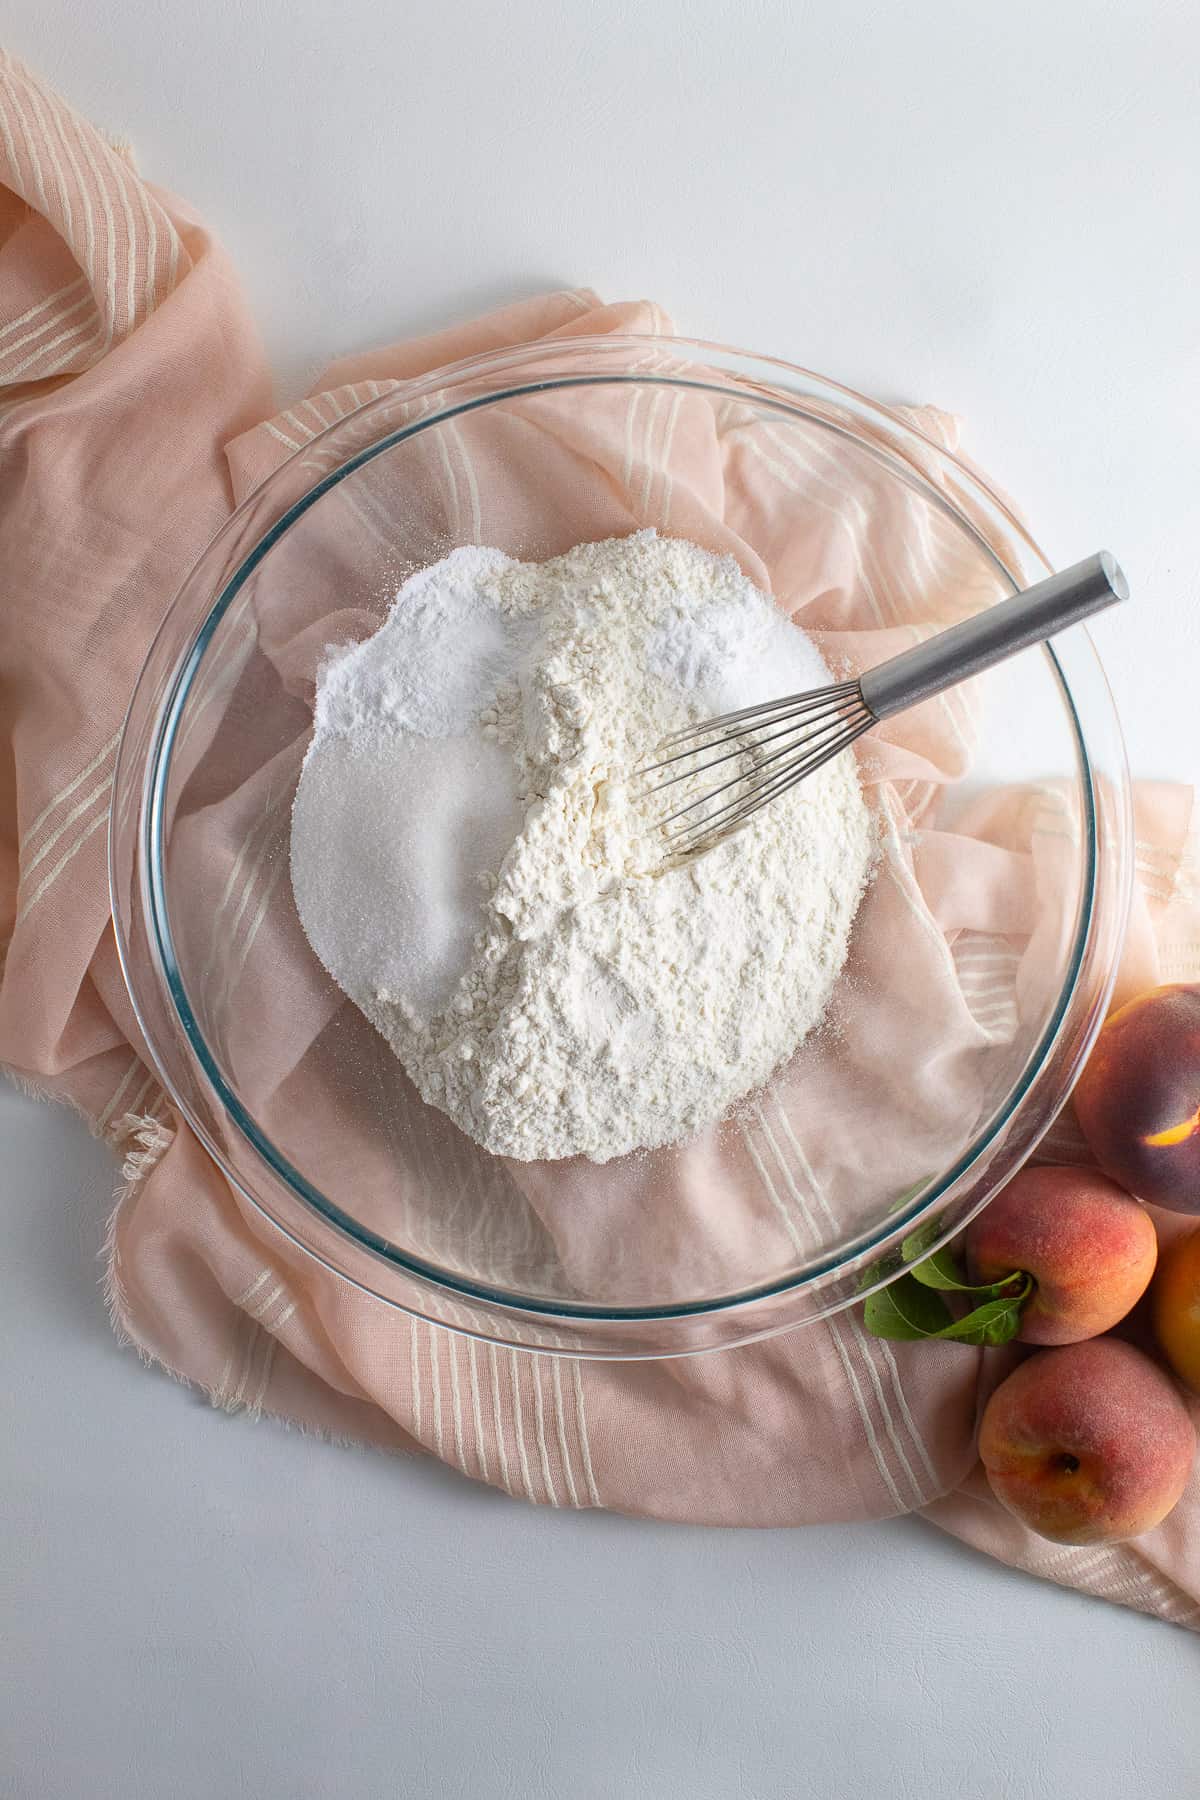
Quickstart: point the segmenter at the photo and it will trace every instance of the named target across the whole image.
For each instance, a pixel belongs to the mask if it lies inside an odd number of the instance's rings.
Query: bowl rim
[[[151,747],[142,772],[138,828],[140,894],[155,973],[204,1081],[255,1156],[291,1194],[352,1244],[435,1291],[522,1319],[558,1324],[660,1324],[730,1315],[784,1295],[807,1293],[832,1272],[856,1269],[928,1217],[1001,1139],[1048,1068],[1077,992],[1095,922],[1101,867],[1096,776],[1075,697],[1056,647],[1044,645],[1071,727],[1084,815],[1081,895],[1064,977],[1054,1004],[1014,1084],[955,1162],[921,1187],[906,1205],[788,1275],[714,1298],[638,1307],[555,1300],[494,1287],[430,1263],[364,1227],[313,1185],[279,1150],[227,1082],[195,1016],[175,951],[163,867],[163,813],[176,735],[206,651],[245,582],[283,535],[330,489],[394,446],[463,414],[531,393],[639,382],[727,393],[728,387],[651,366],[644,370],[566,375],[500,385],[385,432],[331,467],[279,516],[239,560],[181,651],[157,707]],[[986,499],[1027,553],[1048,570],[1050,563],[1010,504],[979,472],[927,433],[909,416],[796,364],[696,339],[624,333],[556,339],[471,356],[386,392],[335,422],[279,465],[225,523],[204,554],[233,532],[246,507],[300,457],[333,437],[351,420],[362,424],[426,390],[441,390],[556,355],[633,349],[659,361],[674,351],[699,352],[788,377],[841,400],[887,431],[885,443],[868,442],[844,425],[806,410],[805,417],[851,438],[857,447],[908,465],[892,470],[937,500],[1012,586],[1017,584],[994,545],[904,449],[911,439]],[[115,864],[119,794],[133,772],[127,767],[131,721],[152,659],[148,655],[131,701],[118,750],[109,839],[110,884],[118,954],[135,1013],[164,1087],[225,1176],[270,1224],[335,1275],[404,1311],[430,1316],[334,1263],[281,1220],[233,1164],[175,1081],[139,1002],[138,983]],[[751,381],[755,401],[795,412],[801,396]],[[1128,855],[1118,873],[1120,928],[1128,905],[1131,869]],[[155,644],[168,635],[183,588],[163,618]],[[788,1327],[787,1321],[728,1340],[740,1343]],[[1121,746],[1122,798],[1128,808],[1128,775]],[[1100,669],[1091,641],[1082,631],[1076,637]],[[1021,1148],[1020,1161],[1035,1149],[1040,1130]],[[1105,1003],[1116,975],[1115,961],[1106,975]],[[678,1347],[638,1354],[680,1355]],[[849,1296],[814,1317],[850,1304]],[[1120,728],[1108,696],[1117,742]]]

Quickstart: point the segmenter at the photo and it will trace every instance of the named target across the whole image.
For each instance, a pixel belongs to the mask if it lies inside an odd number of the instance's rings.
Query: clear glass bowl
[[[806,584],[797,546],[814,543],[840,575],[827,594],[807,590],[806,627],[877,619],[901,632],[920,595],[873,525],[894,517],[897,545],[918,539],[952,560],[966,611],[1035,581],[1049,566],[1022,526],[978,476],[900,417],[833,383],[780,363],[692,341],[612,337],[566,340],[483,356],[383,394],[304,446],[245,502],[200,558],[166,617],[139,679],[120,748],[110,836],[112,903],[122,964],[141,1026],[165,1086],[229,1180],[277,1231],[379,1301],[494,1341],[561,1353],[627,1358],[671,1356],[739,1344],[845,1307],[918,1223],[946,1238],[965,1223],[1028,1155],[1059,1109],[1104,1014],[1128,904],[1131,830],[1128,776],[1113,704],[1090,641],[1081,629],[985,678],[976,693],[976,752],[960,777],[928,789],[913,841],[946,850],[987,839],[998,806],[1018,787],[1049,799],[1053,856],[1041,857],[1019,930],[1042,945],[1000,1030],[986,1007],[967,1062],[947,1063],[945,1018],[923,995],[905,940],[881,944],[869,890],[835,1001],[836,1028],[805,1041],[776,1089],[708,1134],[703,1167],[721,1178],[687,1182],[695,1145],[609,1163],[515,1164],[490,1157],[417,1097],[388,1048],[317,964],[295,917],[288,872],[290,808],[311,725],[312,677],[325,646],[374,631],[402,577],[464,543],[485,543],[530,560],[646,525],[736,551],[748,573],[786,598]],[[697,469],[721,487],[733,463],[728,518],[714,537],[712,493],[697,495]],[[787,484],[787,516],[756,502],[767,481]],[[872,1030],[891,1045],[887,1069],[871,1074]]]

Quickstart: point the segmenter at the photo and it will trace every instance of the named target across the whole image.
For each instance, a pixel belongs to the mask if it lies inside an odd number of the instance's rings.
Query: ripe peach
[[[1178,1377],[1193,1391],[1200,1393],[1200,1228],[1179,1238],[1164,1250],[1151,1291],[1151,1311],[1154,1331],[1160,1348]]]
[[[1111,1328],[1131,1310],[1150,1282],[1157,1256],[1157,1240],[1152,1220],[1139,1203],[1101,1174],[1072,1168],[1044,1167],[1022,1169],[968,1228],[965,1248],[971,1280],[979,1284],[998,1281],[1016,1269],[1032,1274],[1037,1286],[1022,1310],[1018,1338],[1034,1345],[1063,1345],[1094,1337]]]
[[[1107,1019],[1073,1094],[1079,1124],[1102,1169],[1131,1192],[1152,1203],[1183,1212],[1200,1213],[1200,985],[1162,986],[1129,1002]]]
[[[1068,1545],[1116,1542],[1153,1528],[1172,1510],[1186,1486],[1196,1450],[1196,1433],[1189,1414],[1168,1376],[1142,1352],[1119,1339],[1102,1338],[1037,1353],[1019,1366],[990,1396],[981,1422],[979,1449],[989,1483],[1000,1502],[1039,1535]]]

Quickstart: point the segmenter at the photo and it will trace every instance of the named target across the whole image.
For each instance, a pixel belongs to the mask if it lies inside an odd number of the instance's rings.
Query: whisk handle
[[[1102,551],[957,624],[862,675],[860,685],[863,701],[878,722],[986,669],[1129,596],[1128,583],[1119,566],[1108,552]]]

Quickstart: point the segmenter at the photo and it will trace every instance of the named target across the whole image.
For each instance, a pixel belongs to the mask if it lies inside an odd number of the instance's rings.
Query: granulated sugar
[[[686,868],[661,871],[659,846],[626,784],[663,735],[700,718],[829,680],[817,649],[725,558],[643,532],[578,548],[539,566],[478,549],[459,550],[406,583],[374,637],[330,656],[319,677],[315,729],[296,798],[292,838],[292,880],[302,925],[325,968],[386,1037],[420,1092],[490,1151],[526,1160],[583,1154],[596,1161],[689,1137],[767,1079],[820,1020],[847,952],[849,932],[872,856],[872,829],[852,758],[843,757],[758,814],[741,834]]]

